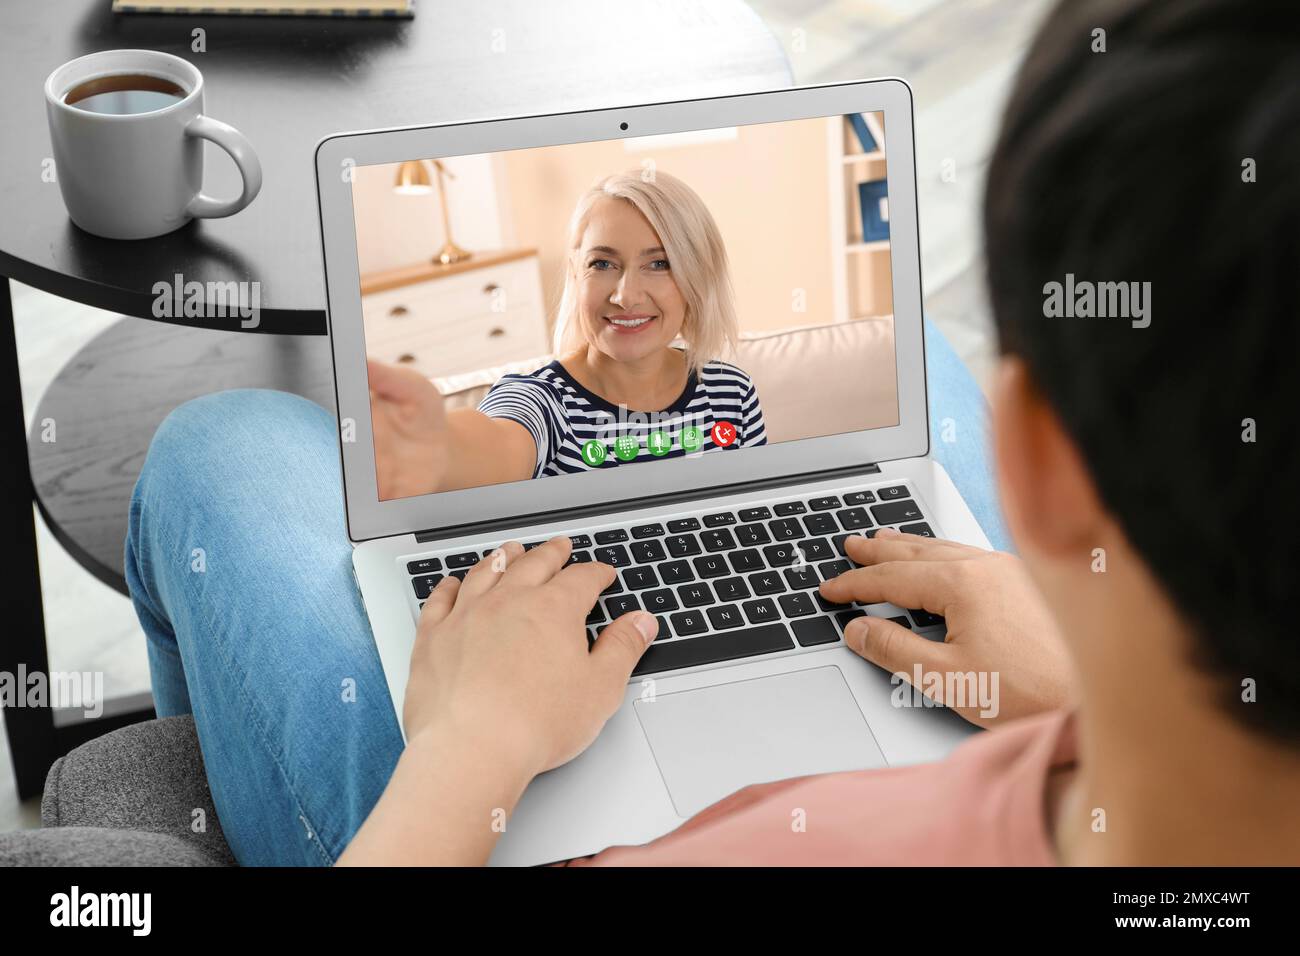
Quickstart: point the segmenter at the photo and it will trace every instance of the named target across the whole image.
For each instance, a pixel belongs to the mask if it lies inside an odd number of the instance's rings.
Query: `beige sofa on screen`
[[[764,414],[768,438],[772,442],[826,435],[897,424],[898,418],[895,356],[892,315],[834,324],[742,335],[732,361],[747,372],[756,384]],[[475,407],[503,374],[529,372],[549,362],[549,356],[539,357],[433,380],[445,397],[449,408]]]

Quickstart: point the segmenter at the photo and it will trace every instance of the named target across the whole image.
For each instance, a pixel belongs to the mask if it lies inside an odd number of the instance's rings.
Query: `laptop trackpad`
[[[636,700],[635,708],[679,816],[688,817],[728,795],[751,784],[825,772],[881,767],[887,765],[838,667],[824,667],[661,695],[652,700]]]

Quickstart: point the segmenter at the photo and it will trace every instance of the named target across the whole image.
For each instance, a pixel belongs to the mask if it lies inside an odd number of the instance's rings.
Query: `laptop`
[[[605,561],[618,575],[587,618],[589,642],[616,616],[639,607],[657,614],[661,630],[628,683],[624,704],[586,753],[532,782],[492,855],[492,864],[544,864],[656,839],[723,797],[752,784],[810,774],[893,766],[940,759],[973,730],[951,711],[915,705],[890,675],[860,659],[842,642],[845,623],[862,614],[886,616],[934,640],[944,640],[944,621],[917,608],[827,604],[815,585],[850,567],[843,542],[888,527],[990,547],[972,514],[929,450],[911,91],[901,79],[882,79],[632,107],[339,134],[320,141],[315,154],[348,529],[355,574],[397,714],[402,710],[419,608],[441,575],[461,575],[507,540],[533,545],[560,534],[571,537],[574,561]],[[698,391],[711,373],[713,398],[693,420],[691,404],[660,409],[622,407],[602,439],[576,446],[566,428],[531,427],[539,457],[534,472],[487,484],[381,494],[366,358],[413,367],[438,388],[448,415],[508,415],[511,403],[488,398],[513,382],[546,380],[562,416],[602,404],[552,344],[573,252],[568,216],[597,178],[630,170],[652,186],[666,173],[689,187],[725,242],[739,341],[689,380]],[[724,401],[747,383],[761,405],[761,419]],[[656,263],[619,265],[627,274],[674,268]]]

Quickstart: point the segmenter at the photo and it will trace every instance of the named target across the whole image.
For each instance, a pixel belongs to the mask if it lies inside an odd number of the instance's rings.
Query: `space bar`
[[[794,647],[788,628],[783,622],[755,627],[726,631],[696,638],[680,639],[651,645],[641,658],[633,672],[634,676],[714,663],[790,649]]]

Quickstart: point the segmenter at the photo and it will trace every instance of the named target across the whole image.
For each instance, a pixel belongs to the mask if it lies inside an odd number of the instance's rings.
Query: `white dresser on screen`
[[[536,249],[476,252],[471,259],[448,265],[430,262],[361,276],[362,307],[368,357],[413,368],[430,377],[443,377],[495,366],[549,351],[545,305]]]

